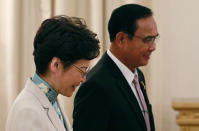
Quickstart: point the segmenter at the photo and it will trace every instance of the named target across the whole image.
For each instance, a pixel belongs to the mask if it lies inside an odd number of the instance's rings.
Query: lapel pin
[[[146,87],[143,81],[141,81],[141,83],[145,90],[146,90]]]

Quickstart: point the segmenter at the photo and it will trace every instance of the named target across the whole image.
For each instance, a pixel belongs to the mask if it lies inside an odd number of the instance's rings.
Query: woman
[[[27,80],[25,87],[16,99],[9,113],[7,123],[6,130],[10,131],[71,131],[72,130],[69,122],[66,116],[64,116],[57,100],[58,93],[59,94],[70,97],[78,86],[86,80],[85,76],[89,68],[89,61],[95,58],[99,55],[99,41],[96,37],[96,34],[89,30],[86,25],[83,19],[71,17],[63,16],[57,16],[50,19],[45,20],[42,24],[37,33],[34,40],[34,50],[33,52],[36,71],[33,77]]]

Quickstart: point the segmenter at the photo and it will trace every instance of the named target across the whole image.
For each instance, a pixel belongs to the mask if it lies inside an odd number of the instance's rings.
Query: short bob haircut
[[[108,23],[108,28],[110,40],[111,42],[115,40],[116,34],[119,32],[123,32],[127,34],[128,34],[129,39],[132,39],[138,27],[136,21],[142,18],[144,18],[149,17],[153,15],[152,11],[148,8],[140,5],[134,4],[127,4],[122,6],[121,6],[115,9],[112,13],[110,19]]]
[[[97,34],[93,33],[92,31],[88,29],[84,19],[74,17],[62,16],[55,16],[55,17],[45,20],[41,25],[39,29],[36,34],[34,41],[34,49],[33,54],[36,68],[36,72],[39,74],[43,74],[47,72],[48,66],[51,61],[53,57],[57,57],[63,62],[64,68],[66,68],[73,64],[77,61],[82,59],[89,60],[96,58],[99,54],[100,53],[99,48],[99,41],[97,37]]]

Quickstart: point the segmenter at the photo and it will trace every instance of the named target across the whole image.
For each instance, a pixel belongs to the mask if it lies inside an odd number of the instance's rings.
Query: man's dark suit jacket
[[[74,103],[74,107],[73,118],[74,118],[73,125],[73,130],[76,131],[147,131],[143,115],[136,98],[131,88],[127,82],[123,75],[119,69],[109,56],[105,53],[101,59],[92,70],[88,73],[87,77],[87,81],[80,87],[76,95]],[[151,127],[151,131],[155,131],[154,123],[151,104],[149,102],[144,85],[145,83],[144,77],[142,72],[137,68],[139,78],[140,86],[146,101],[149,113]]]

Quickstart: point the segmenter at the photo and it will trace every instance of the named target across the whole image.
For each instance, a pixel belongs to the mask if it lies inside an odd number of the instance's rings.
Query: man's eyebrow
[[[145,37],[147,38],[151,38],[158,37],[160,35],[158,34],[156,35],[151,35]]]

